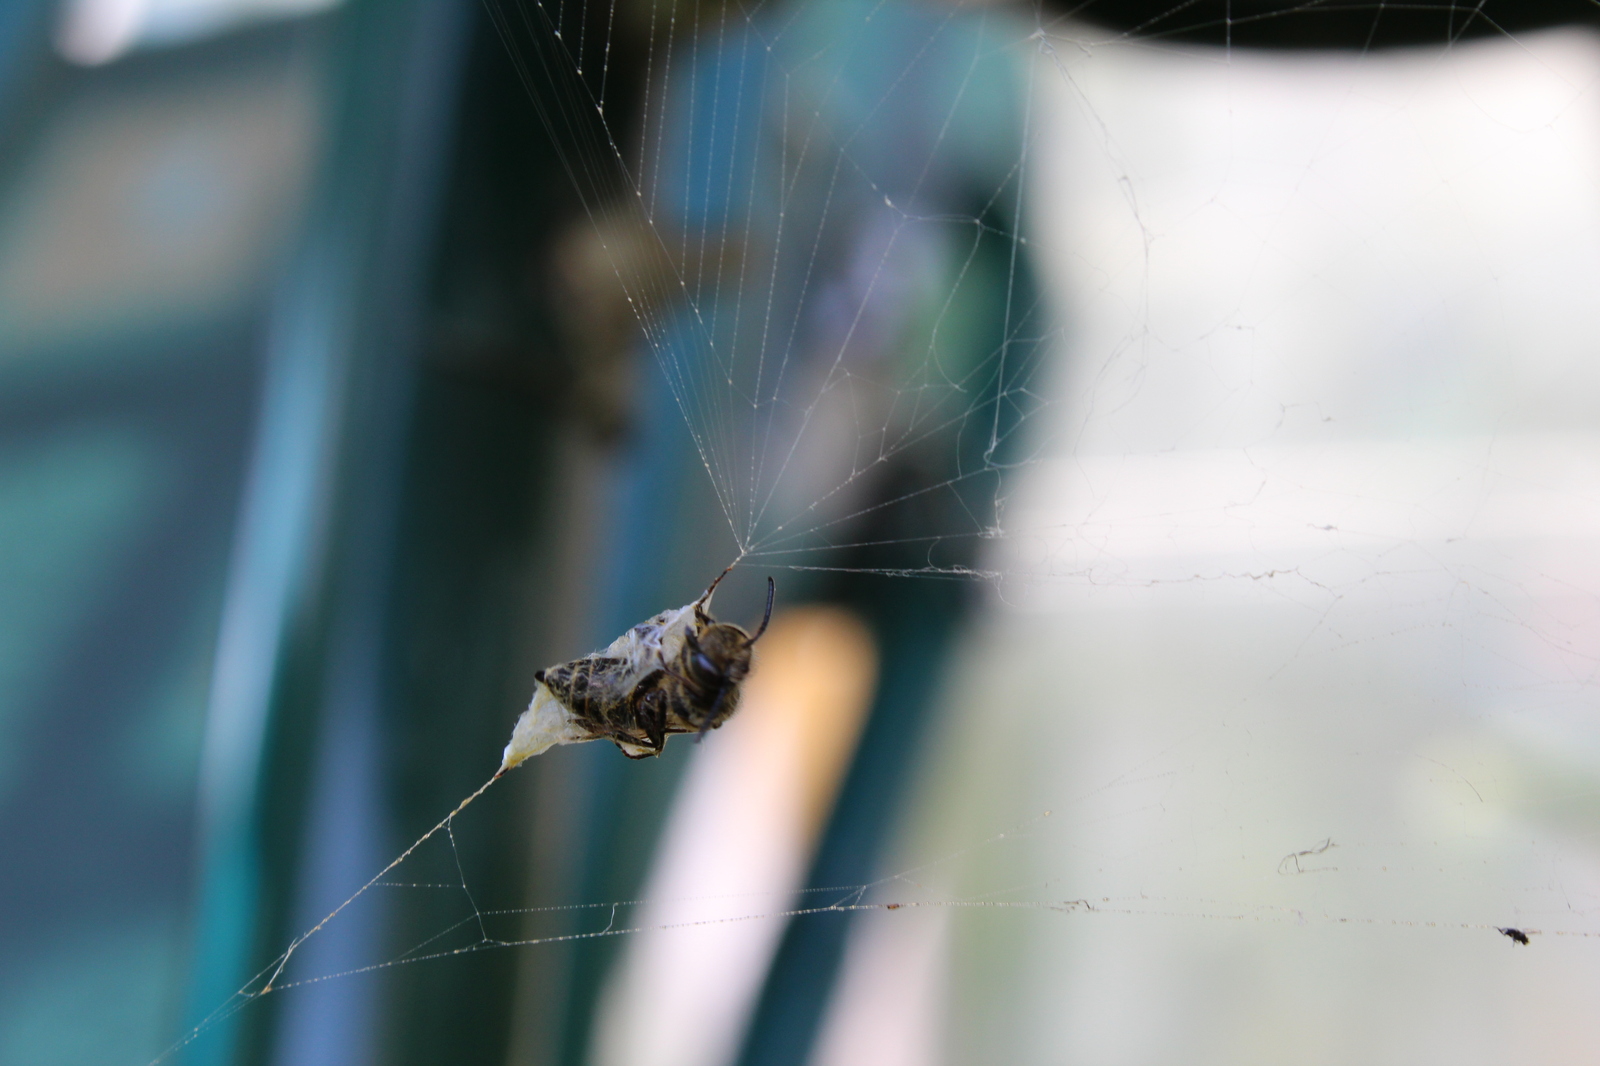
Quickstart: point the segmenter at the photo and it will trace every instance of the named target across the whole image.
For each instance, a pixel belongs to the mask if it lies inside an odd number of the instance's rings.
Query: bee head
[[[714,621],[701,608],[716,586],[716,581],[696,606],[696,626],[687,631],[680,660],[681,674],[707,698],[704,717],[699,724],[700,734],[718,726],[732,714],[737,704],[739,687],[749,673],[753,646],[764,632],[770,619],[776,587],[769,577],[768,597],[762,623],[753,636],[735,624]]]
[[[697,633],[692,631],[686,634],[683,662],[686,674],[703,687],[714,688],[724,685],[737,685],[747,676],[752,655],[753,639],[741,627],[728,623],[714,623],[703,628]]]

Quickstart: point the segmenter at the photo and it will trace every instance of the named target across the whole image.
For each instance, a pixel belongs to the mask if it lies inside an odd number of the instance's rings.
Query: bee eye
[[[696,669],[703,673],[708,675],[716,673],[716,668],[710,659],[703,653],[697,653],[693,656],[693,662]]]

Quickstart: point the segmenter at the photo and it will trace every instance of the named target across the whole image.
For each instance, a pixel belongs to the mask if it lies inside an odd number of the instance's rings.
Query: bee
[[[750,670],[753,647],[768,627],[776,589],[769,577],[765,613],[753,636],[737,625],[715,620],[706,609],[726,569],[696,601],[677,609],[665,611],[630,629],[601,651],[538,671],[531,705],[519,716],[504,752],[501,773],[555,745],[609,739],[630,759],[659,756],[669,735],[683,733],[704,734],[722,725],[737,709],[741,686]]]

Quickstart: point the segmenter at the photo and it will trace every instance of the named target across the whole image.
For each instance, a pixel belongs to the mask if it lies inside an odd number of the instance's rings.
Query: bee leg
[[[659,754],[664,748],[666,728],[666,702],[660,684],[665,674],[664,670],[659,669],[647,675],[636,684],[630,696],[630,711],[635,723],[645,735],[654,754]]]
[[[639,760],[654,757],[660,754],[660,749],[633,752],[624,746],[625,742],[617,737],[612,737],[613,742],[626,757],[632,760]],[[636,741],[631,740],[625,743],[638,747]]]
[[[697,742],[705,736],[713,726],[725,697],[729,690],[725,684],[718,692],[707,714],[698,731]]]

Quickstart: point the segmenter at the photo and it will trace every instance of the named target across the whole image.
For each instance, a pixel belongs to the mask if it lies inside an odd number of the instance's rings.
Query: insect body
[[[503,756],[502,772],[555,745],[609,738],[631,759],[660,755],[669,734],[704,733],[721,725],[737,708],[740,686],[749,672],[752,648],[770,619],[775,589],[770,579],[763,622],[753,636],[735,624],[715,621],[705,610],[725,570],[698,600],[681,608],[662,612],[629,630],[602,651],[538,672],[533,700],[518,719]]]
[[[1524,945],[1529,945],[1529,940],[1528,935],[1523,931],[1519,929],[1511,927],[1497,928],[1498,932],[1519,944]]]

